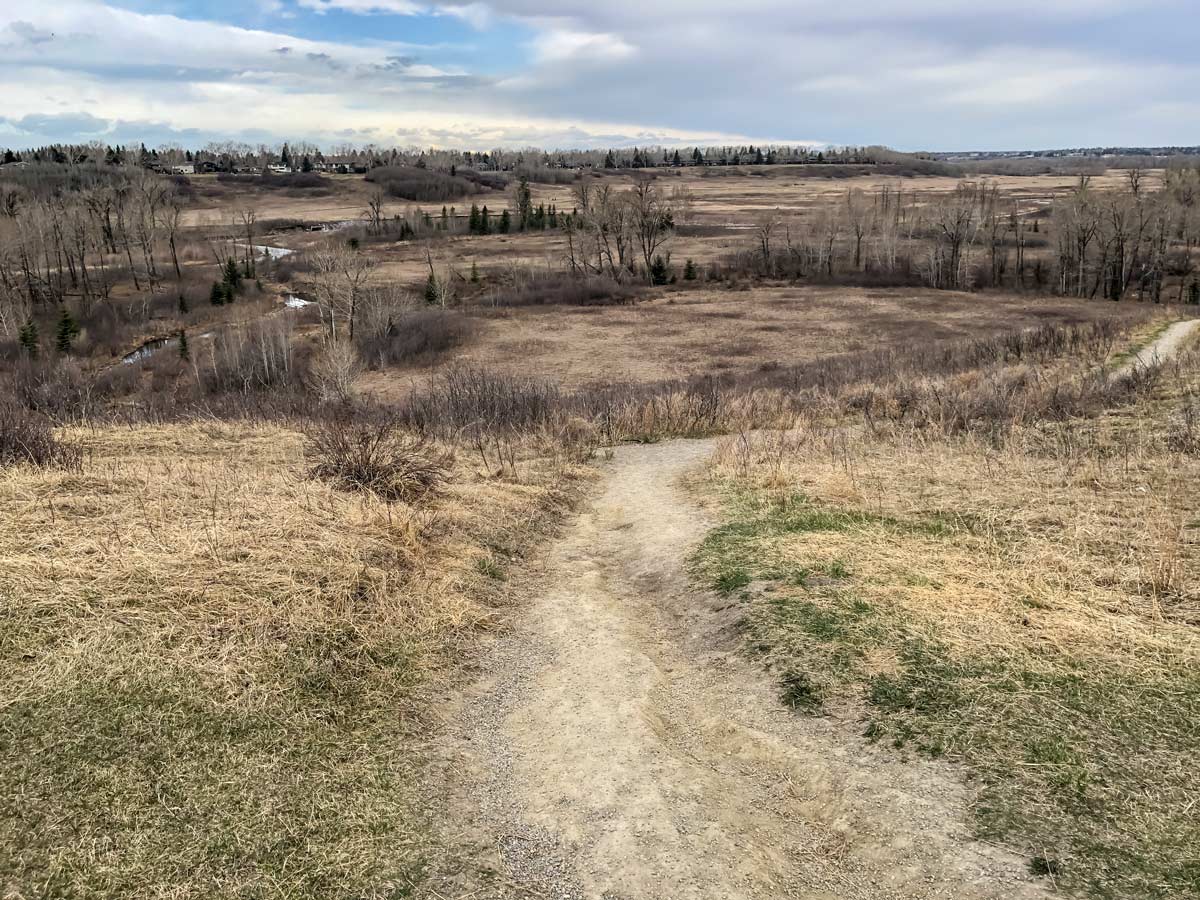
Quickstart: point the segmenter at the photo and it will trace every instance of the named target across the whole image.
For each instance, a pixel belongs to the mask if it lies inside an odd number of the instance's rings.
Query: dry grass
[[[990,336],[1045,324],[1078,324],[1113,317],[1130,318],[1145,312],[1135,304],[1107,305],[1071,300],[921,291],[762,285],[746,292],[699,288],[628,306],[597,308],[560,307],[519,309],[478,316],[478,337],[445,358],[445,367],[467,362],[502,373],[549,378],[568,388],[627,381],[644,382],[709,374],[744,375],[768,365],[785,366],[838,354]],[[395,400],[427,367],[415,366],[367,375],[362,388],[371,395]]]
[[[441,498],[418,507],[347,493],[305,477],[302,435],[283,427],[199,423],[161,427],[103,428],[70,432],[87,454],[81,472],[16,467],[0,472],[4,563],[0,592],[5,627],[0,640],[0,747],[7,762],[0,774],[0,881],[8,896],[255,897],[406,896],[422,867],[423,813],[412,804],[412,784],[420,762],[409,739],[422,713],[418,691],[435,665],[490,617],[497,582],[479,572],[477,559],[518,555],[567,499],[575,470],[525,461],[510,480],[485,479],[460,464]]]
[[[962,760],[977,779],[980,829],[1022,847],[1042,874],[1052,871],[1059,885],[1100,897],[1185,897],[1200,891],[1194,849],[1200,839],[1194,807],[1200,797],[1200,586],[1194,512],[1200,502],[1196,455],[1179,448],[1180,409],[1200,385],[1200,355],[1192,354],[1166,374],[1152,394],[1093,418],[1015,426],[1000,445],[991,434],[946,436],[940,429],[811,418],[794,431],[729,440],[709,475],[730,506],[730,523],[712,534],[696,560],[705,578],[743,599],[749,642],[776,671],[787,702],[860,722],[870,738]]]

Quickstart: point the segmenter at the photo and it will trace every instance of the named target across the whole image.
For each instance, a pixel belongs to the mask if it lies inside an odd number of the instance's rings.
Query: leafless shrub
[[[482,188],[472,180],[454,175],[416,167],[395,166],[375,168],[366,176],[366,180],[377,183],[391,196],[418,202],[438,202],[449,201],[481,192]]]
[[[436,493],[449,477],[450,457],[436,450],[427,438],[406,433],[390,421],[365,422],[335,419],[317,425],[309,431],[306,449],[312,476],[332,483],[343,490],[369,492],[389,501],[415,502]]]
[[[56,436],[49,420],[10,401],[0,401],[0,468],[23,464],[28,464],[40,467],[79,468],[82,456],[80,449],[75,445],[61,440]]]
[[[308,370],[308,385],[322,402],[347,402],[352,399],[357,381],[361,375],[363,367],[355,347],[348,341],[328,341],[313,357]]]
[[[204,375],[207,388],[213,392],[234,392],[247,393],[254,390],[291,383],[297,379],[299,374],[294,364],[290,330],[285,319],[264,320],[246,327],[229,329],[218,332],[212,341]]]
[[[455,367],[440,375],[429,388],[413,395],[403,413],[408,423],[424,431],[441,434],[452,433],[471,427],[481,427],[489,430],[538,428],[551,421],[563,406],[561,393],[556,385],[535,379],[503,375],[472,367]]]
[[[386,321],[380,328],[356,334],[355,342],[366,364],[373,367],[402,364],[424,359],[431,359],[467,343],[475,332],[474,322],[458,312],[434,308],[405,311]]]
[[[98,412],[100,400],[95,379],[88,377],[73,360],[23,360],[12,369],[7,385],[0,383],[0,396],[8,391],[8,396],[25,408],[43,413],[57,421],[76,421],[92,417]]]
[[[576,305],[583,306],[619,304],[633,302],[640,294],[639,288],[602,275],[575,275],[558,272],[525,272],[510,277],[506,282],[492,291],[486,298],[487,304],[500,307],[511,307],[549,305]]]

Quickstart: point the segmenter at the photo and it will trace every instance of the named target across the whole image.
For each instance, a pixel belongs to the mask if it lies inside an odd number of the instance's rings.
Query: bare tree
[[[669,239],[675,227],[672,209],[651,179],[646,178],[637,180],[630,192],[628,200],[632,213],[631,222],[636,238],[641,250],[643,262],[647,276],[650,271],[653,259],[660,247]]]
[[[369,195],[366,215],[369,231],[373,234],[380,234],[383,230],[384,207],[387,197],[381,189],[376,189]]]
[[[256,276],[255,257],[255,231],[257,219],[257,210],[252,206],[247,205],[238,209],[236,213],[236,221],[244,235],[245,245],[245,270],[248,276],[252,278]]]
[[[339,240],[334,240],[313,252],[310,258],[313,266],[312,286],[323,320],[327,325],[331,339],[339,339],[339,319],[348,339],[353,339],[358,305],[369,276],[375,264],[371,257]]]
[[[870,208],[864,200],[862,190],[848,189],[846,198],[847,223],[855,243],[853,262],[855,270],[862,269],[862,250],[863,242],[870,228]]]
[[[781,221],[778,208],[760,215],[754,225],[753,230],[758,244],[758,248],[761,255],[763,270],[768,275],[773,274],[772,253],[771,243],[773,235],[780,225]]]

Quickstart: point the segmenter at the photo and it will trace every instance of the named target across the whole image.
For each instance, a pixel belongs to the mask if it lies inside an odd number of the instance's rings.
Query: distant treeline
[[[935,159],[953,161],[1007,159],[1099,158],[1115,158],[1126,157],[1149,158],[1166,158],[1178,156],[1200,156],[1200,146],[1166,146],[1162,147],[1106,147],[1030,150],[933,152],[928,155]]]
[[[60,144],[3,152],[2,163],[40,163],[136,166],[152,169],[193,166],[199,171],[235,173],[261,171],[272,165],[303,173],[314,172],[364,173],[380,167],[409,167],[441,170],[462,169],[478,172],[529,172],[578,169],[642,169],[675,167],[795,164],[862,165],[919,161],[933,168],[941,164],[926,154],[901,154],[883,147],[817,147],[786,145],[736,145],[666,148],[659,146],[584,150],[498,149],[484,152],[439,149],[362,147],[343,146],[327,151],[313,145],[302,143],[273,146],[224,143],[192,149],[169,145],[154,149],[98,144]]]

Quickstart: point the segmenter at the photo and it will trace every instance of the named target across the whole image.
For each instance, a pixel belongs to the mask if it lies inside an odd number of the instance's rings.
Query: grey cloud
[[[329,54],[322,52],[310,52],[305,54],[305,58],[309,61],[329,68],[335,70],[341,70],[345,68],[344,64],[337,60]]]
[[[55,34],[51,31],[40,29],[30,22],[19,20],[11,23],[8,30],[12,32],[21,42],[34,46],[49,43],[55,39]]]
[[[42,140],[52,142],[90,139],[109,130],[109,121],[84,112],[72,112],[59,114],[30,114],[16,119],[6,118],[1,120],[19,131]]]

